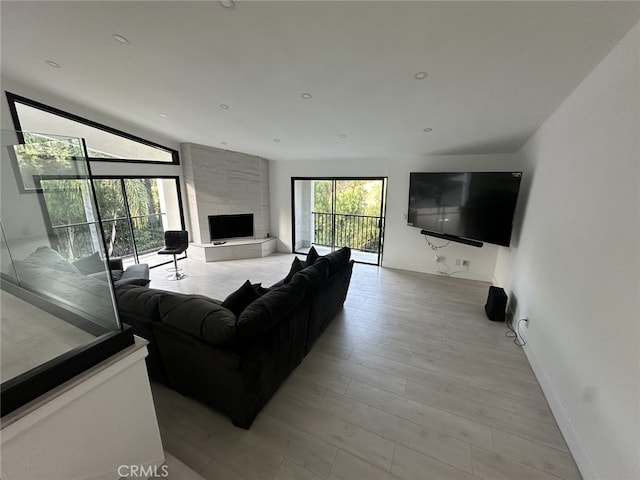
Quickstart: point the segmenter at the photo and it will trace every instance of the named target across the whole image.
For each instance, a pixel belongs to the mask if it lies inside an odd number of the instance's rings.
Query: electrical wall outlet
[[[462,261],[461,259],[456,259],[456,266],[460,266]]]

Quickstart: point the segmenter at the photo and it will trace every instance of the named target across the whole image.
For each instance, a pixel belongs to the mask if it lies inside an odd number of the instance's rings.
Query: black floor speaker
[[[507,303],[507,296],[504,290],[500,287],[490,286],[487,301],[485,305],[485,311],[489,320],[500,322],[504,322]]]

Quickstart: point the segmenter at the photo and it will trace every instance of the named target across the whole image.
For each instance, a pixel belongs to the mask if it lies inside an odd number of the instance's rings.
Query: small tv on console
[[[485,242],[503,246],[509,246],[511,237],[514,215],[522,176],[522,172],[410,172],[410,181],[408,211],[408,225],[423,229],[424,234],[478,246]]]
[[[229,214],[227,215],[212,215],[208,216],[210,239],[212,242],[216,240],[243,237],[254,237],[254,227],[253,214]]]

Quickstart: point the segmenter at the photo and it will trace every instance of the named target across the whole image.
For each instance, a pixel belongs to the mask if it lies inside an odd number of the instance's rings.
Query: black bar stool
[[[173,255],[174,269],[170,269],[174,272],[166,278],[170,280],[180,280],[185,278],[189,275],[183,273],[178,267],[176,256],[185,252],[188,247],[188,232],[186,231],[169,230],[165,232],[164,236],[165,240],[165,248],[159,251],[158,254],[163,255]]]

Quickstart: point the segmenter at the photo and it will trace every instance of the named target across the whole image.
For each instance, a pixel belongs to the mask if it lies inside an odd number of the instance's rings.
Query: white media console
[[[208,244],[190,243],[188,253],[189,257],[206,262],[211,262],[264,257],[270,255],[276,251],[277,241],[276,237],[271,237],[262,239],[239,239],[229,240],[222,244]]]

